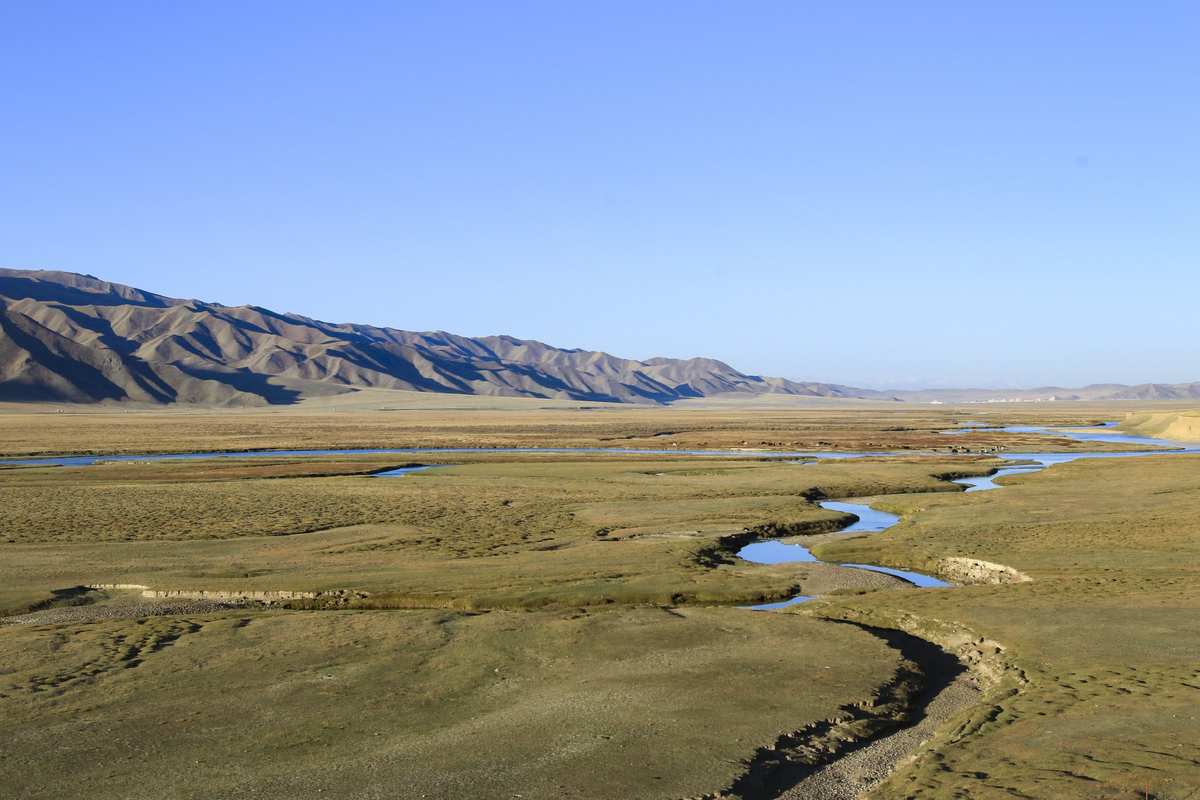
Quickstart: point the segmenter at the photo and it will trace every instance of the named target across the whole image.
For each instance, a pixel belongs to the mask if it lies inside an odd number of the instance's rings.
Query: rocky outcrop
[[[320,591],[258,590],[155,589],[141,584],[114,584],[90,584],[86,588],[94,590],[137,591],[143,598],[164,600],[173,599],[201,600],[233,604],[250,603],[272,605],[277,605],[299,600],[319,600],[326,606],[346,605],[370,596],[364,592],[343,589]]]
[[[942,577],[955,583],[968,584],[1007,584],[1027,582],[1033,579],[1013,568],[1005,565],[964,557],[948,557],[937,561],[937,573]]]

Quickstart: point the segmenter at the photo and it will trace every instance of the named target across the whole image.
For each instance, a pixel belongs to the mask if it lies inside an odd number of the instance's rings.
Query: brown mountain
[[[253,306],[235,306],[172,298],[74,273],[0,269],[0,401],[100,402],[113,401],[247,405],[294,402],[304,397],[338,393],[366,387],[454,393],[650,403],[723,394],[890,398],[882,393],[828,384],[804,383],[744,374],[719,361],[706,358],[630,360],[600,352],[556,348],[543,343],[504,336],[470,338],[443,332],[414,332],[356,324],[334,324]]]

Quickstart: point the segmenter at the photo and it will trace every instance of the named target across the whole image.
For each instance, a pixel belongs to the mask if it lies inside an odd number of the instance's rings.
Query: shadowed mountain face
[[[720,394],[783,394],[820,397],[888,397],[879,393],[839,386],[746,375],[719,361],[704,358],[637,361],[591,351],[558,349],[539,342],[500,336],[469,338],[442,332],[413,332],[355,324],[332,324],[252,306],[233,307],[167,297],[73,273],[0,269],[0,401],[98,402],[107,400],[228,405],[291,403],[304,397],[334,394],[365,387],[455,393],[626,402],[655,403]]]

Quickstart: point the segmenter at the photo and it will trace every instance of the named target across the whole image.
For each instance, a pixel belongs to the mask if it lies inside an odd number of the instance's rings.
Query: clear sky
[[[0,265],[84,272],[176,296],[268,306],[321,318],[477,335],[503,333],[630,357],[712,355],[750,372],[882,387],[1200,380],[1200,4],[1193,2],[520,2],[38,2],[0,3]]]

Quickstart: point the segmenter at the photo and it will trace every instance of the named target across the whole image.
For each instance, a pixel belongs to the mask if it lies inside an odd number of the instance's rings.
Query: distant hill
[[[356,324],[334,324],[254,306],[235,306],[173,298],[75,273],[0,269],[0,401],[40,401],[82,403],[113,401],[223,405],[274,404],[371,387],[435,392],[641,403],[669,403],[676,400],[714,396],[778,394],[811,397],[892,399],[889,394],[824,383],[808,383],[744,374],[722,362],[708,358],[631,360],[600,352],[561,348],[508,336],[466,337],[443,332],[414,332]]]
[[[1200,399],[1200,382],[1175,384],[1152,383],[1134,385],[1116,384],[1094,384],[1079,388],[1045,387],[1030,389],[941,389],[892,391],[888,394],[904,401],[958,403],[1062,401],[1175,400]]]

